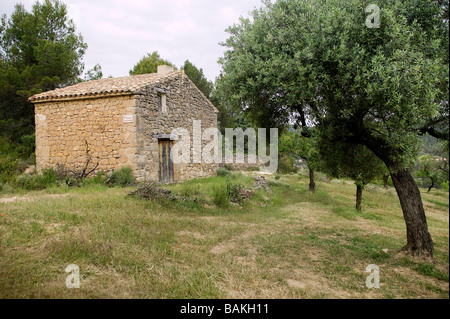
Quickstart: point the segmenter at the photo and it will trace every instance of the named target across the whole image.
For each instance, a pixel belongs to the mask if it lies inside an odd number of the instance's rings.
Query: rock
[[[388,253],[389,250],[387,249],[383,249],[381,250],[385,253]]]
[[[32,174],[36,172],[36,166],[34,165],[30,165],[32,166],[27,167],[24,172],[24,174]]]
[[[236,185],[236,186],[228,188],[228,194],[230,198],[230,202],[235,203],[240,203],[253,197],[254,193],[252,190],[248,190],[239,185]]]
[[[143,186],[132,192],[127,195],[132,196],[136,196],[149,200],[155,200],[165,198],[170,198],[171,196],[171,191],[169,190],[157,187],[153,184],[147,184]]]
[[[272,193],[272,191],[269,186],[264,176],[257,176],[259,177],[255,177],[254,189],[257,190],[264,188],[267,192]]]

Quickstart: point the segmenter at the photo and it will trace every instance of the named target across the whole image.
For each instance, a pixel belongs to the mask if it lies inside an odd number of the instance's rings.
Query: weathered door
[[[170,156],[170,153],[173,145],[173,141],[169,140],[159,140],[159,179],[161,183],[169,183],[174,181],[174,167],[173,162]]]

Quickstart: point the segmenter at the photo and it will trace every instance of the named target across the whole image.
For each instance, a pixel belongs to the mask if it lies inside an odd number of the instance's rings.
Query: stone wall
[[[215,109],[183,72],[179,72],[169,80],[141,91],[141,95],[136,95],[137,133],[137,175],[139,180],[158,181],[159,159],[158,138],[164,135],[170,135],[175,128],[186,128],[191,135],[191,156],[193,152],[193,120],[201,120],[202,131],[207,128],[217,128],[217,115]],[[216,174],[218,164],[196,164],[192,162],[188,164],[174,164],[175,180],[181,181],[193,178],[209,176]],[[166,112],[160,112],[158,106],[158,95],[165,91],[166,99]],[[210,142],[202,141],[202,148]]]
[[[86,149],[84,139],[88,142],[91,158],[91,167],[99,162],[98,170],[107,171],[125,166],[130,166],[136,170],[136,128],[135,123],[124,123],[124,115],[132,115],[135,120],[135,108],[133,96],[127,96],[105,97],[101,98],[60,101],[39,103],[35,103],[36,131],[36,161],[38,171],[48,167],[56,167],[59,163],[70,169],[82,169],[86,162]]]

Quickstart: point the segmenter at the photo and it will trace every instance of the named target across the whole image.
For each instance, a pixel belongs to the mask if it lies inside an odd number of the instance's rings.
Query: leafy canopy
[[[431,1],[379,0],[382,27],[369,29],[366,25],[366,2],[357,0],[310,0],[280,0],[273,4],[266,0],[263,7],[253,12],[252,19],[241,18],[240,23],[228,28],[230,36],[224,44],[228,49],[221,60],[227,89],[234,92],[229,98],[242,109],[246,109],[265,122],[280,124],[294,122],[304,126],[317,126],[319,134],[330,140],[364,145],[373,152],[392,169],[401,169],[413,163],[419,152],[420,136],[426,132],[448,138],[448,23],[442,16],[444,10],[448,10],[448,1],[441,2],[443,7]]]
[[[213,83],[206,78],[204,74],[203,69],[199,68],[198,68],[188,60],[187,59],[182,67],[182,68],[186,74],[190,79],[202,92],[207,98],[209,98],[213,89]]]
[[[175,68],[175,66],[170,62],[166,60],[162,59],[157,51],[148,54],[141,59],[133,68],[129,73],[131,75],[135,75],[152,73],[156,73],[157,71],[157,67],[161,65],[166,65],[171,66]]]
[[[0,26],[0,132],[12,140],[19,140],[21,136],[32,133],[34,121],[34,106],[26,99],[34,94],[76,83],[84,69],[82,58],[87,48],[87,44],[83,42],[82,36],[76,33],[74,22],[68,18],[66,5],[57,0],[46,0],[41,3],[37,2],[32,6],[31,12],[26,11],[23,5],[17,4],[9,19],[2,15]]]

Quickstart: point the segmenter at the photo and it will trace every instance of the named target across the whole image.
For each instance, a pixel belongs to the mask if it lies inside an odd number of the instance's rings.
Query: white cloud
[[[247,16],[252,9],[261,5],[260,0],[229,0],[225,1],[207,0],[117,0],[62,0],[68,5],[69,15],[77,25],[77,29],[83,36],[89,47],[84,58],[86,69],[91,68],[98,63],[102,66],[104,75],[121,76],[127,75],[129,70],[147,53],[158,51],[162,57],[179,66],[187,59],[203,69],[207,77],[212,80],[219,75],[220,67],[217,63],[218,58],[222,56],[224,49],[218,44],[228,38],[225,29],[238,21],[240,16]],[[10,15],[17,0],[2,0],[0,4],[0,12]],[[19,0],[25,5],[26,9],[30,10],[34,0]]]

